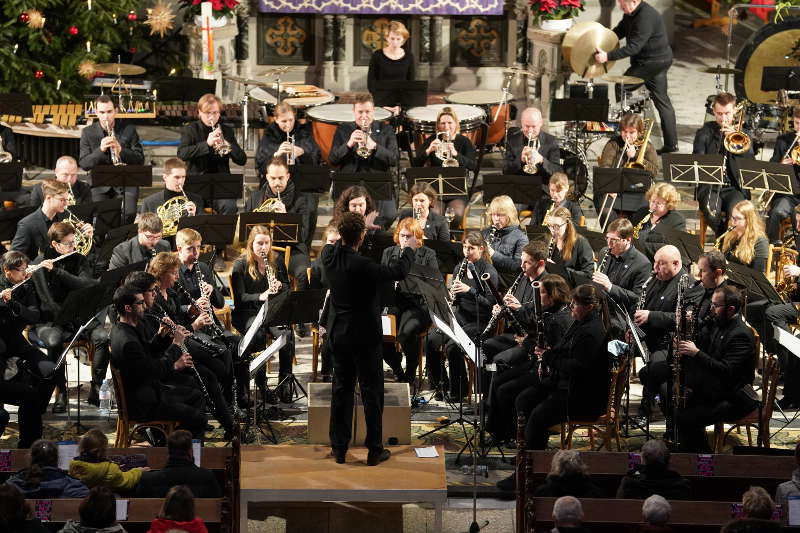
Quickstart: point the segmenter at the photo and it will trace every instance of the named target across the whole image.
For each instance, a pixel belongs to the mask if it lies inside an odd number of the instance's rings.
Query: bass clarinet
[[[675,313],[676,327],[676,333],[673,342],[673,358],[671,363],[672,381],[672,405],[675,410],[685,408],[686,396],[683,384],[682,367],[682,357],[678,352],[678,344],[682,341],[694,341],[697,325],[697,306],[685,303],[685,293],[689,286],[689,275],[684,272],[679,281]]]

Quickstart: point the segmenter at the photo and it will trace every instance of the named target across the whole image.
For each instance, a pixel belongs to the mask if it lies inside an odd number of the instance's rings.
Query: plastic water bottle
[[[111,400],[111,384],[109,379],[105,379],[102,384],[99,393],[99,398],[100,402],[99,407],[99,412],[100,416],[110,416]]]

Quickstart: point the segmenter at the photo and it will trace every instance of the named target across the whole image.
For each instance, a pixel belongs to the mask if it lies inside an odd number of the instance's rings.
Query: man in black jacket
[[[100,95],[95,101],[97,121],[81,131],[79,164],[83,169],[88,171],[99,165],[114,165],[115,161],[125,164],[140,165],[144,164],[144,155],[137,131],[133,124],[114,120],[118,110],[112,99],[107,95]],[[119,196],[124,194],[125,218],[130,219],[135,215],[138,198],[138,187],[132,187],[118,187],[96,187],[91,191],[95,202]]]
[[[635,467],[627,473],[620,483],[616,494],[616,498],[627,499],[646,499],[654,494],[659,495],[669,500],[689,500],[691,494],[689,481],[683,478],[676,472],[669,469],[670,452],[665,443],[659,439],[648,440],[641,449],[642,464]]]
[[[626,46],[607,53],[597,49],[594,57],[599,64],[631,57],[631,65],[625,72],[625,76],[633,76],[643,79],[661,119],[661,126],[663,137],[663,149],[659,152],[677,152],[678,146],[677,127],[675,113],[668,95],[667,72],[672,63],[672,52],[662,17],[656,9],[640,0],[616,0],[624,14],[622,19],[613,31],[621,39],[626,39]],[[623,90],[632,91],[639,86],[626,85]]]
[[[139,215],[137,235],[117,245],[113,250],[109,266],[111,270],[142,261],[149,261],[158,253],[171,251],[170,244],[162,238],[163,225],[159,217],[153,211]]]
[[[156,213],[159,207],[163,205],[167,200],[177,196],[186,196],[189,200],[186,204],[186,213],[182,216],[195,216],[204,204],[202,197],[194,193],[184,191],[184,186],[186,179],[186,164],[181,160],[177,158],[170,158],[165,161],[163,179],[165,188],[161,191],[154,193],[143,200],[138,213]]]
[[[42,187],[44,194],[44,200],[41,208],[23,218],[19,223],[14,237],[11,244],[11,249],[24,253],[31,260],[35,258],[43,251],[49,247],[48,231],[52,223],[63,221],[66,217],[65,210],[67,206],[69,189],[66,183],[50,179],[42,181]]]
[[[792,166],[793,176],[794,195],[779,195],[772,204],[769,214],[767,225],[767,234],[770,242],[778,245],[782,244],[782,237],[779,233],[780,224],[784,219],[794,216],[794,209],[800,202],[800,180],[798,180],[800,165],[792,156],[792,152],[799,150],[797,142],[797,136],[800,131],[800,106],[795,106],[792,111],[792,119],[794,130],[780,135],[776,139],[772,157],[769,161]]]
[[[383,448],[382,429],[383,394],[383,379],[381,349],[382,331],[378,285],[383,282],[403,279],[409,271],[413,262],[416,240],[413,236],[408,240],[399,261],[392,266],[379,265],[357,253],[366,235],[364,217],[355,213],[344,213],[338,227],[341,239],[337,244],[325,246],[320,254],[330,286],[331,313],[329,339],[334,357],[334,377],[331,410],[330,432],[332,452],[337,463],[344,463],[351,435],[355,380],[359,381],[367,426],[365,444],[369,450],[367,464],[373,466],[389,458],[390,452]]]
[[[140,498],[164,498],[171,487],[178,485],[185,485],[190,488],[195,498],[220,498],[222,494],[218,481],[212,471],[195,465],[192,447],[192,435],[186,430],[176,430],[167,437],[168,459],[163,469],[144,472],[137,486],[136,496]]]
[[[740,313],[744,297],[737,288],[729,285],[715,291],[711,300],[713,320],[699,333],[697,344],[690,341],[680,341],[677,352],[681,356],[682,374],[684,378],[683,393],[687,396],[686,407],[679,410],[676,422],[679,442],[683,450],[693,453],[711,453],[705,430],[706,426],[725,420],[737,419],[753,411],[757,405],[752,387],[757,356],[753,332],[742,320]]]
[[[310,124],[301,124],[296,121],[296,112],[290,104],[283,102],[275,106],[275,121],[268,125],[261,139],[256,155],[256,165],[260,178],[260,185],[263,186],[268,164],[275,158],[280,158],[289,164],[314,165],[320,164],[320,150],[313,136]],[[294,141],[287,140],[290,136]]]
[[[543,119],[541,111],[534,107],[529,107],[522,112],[520,118],[520,130],[509,131],[503,173],[510,174],[526,175],[537,178],[546,191],[549,178],[554,172],[563,172],[560,162],[560,151],[557,138],[547,133],[542,131]],[[530,174],[523,170],[525,166],[529,162],[535,165],[536,171]],[[532,138],[532,147],[527,146]]]
[[[72,193],[74,199],[74,203],[80,205],[86,202],[92,202],[92,190],[89,184],[83,181],[78,180],[78,166],[77,162],[72,156],[60,156],[56,163],[54,171],[56,181],[67,183]],[[29,201],[29,205],[40,206],[45,199],[41,182],[33,187]]]

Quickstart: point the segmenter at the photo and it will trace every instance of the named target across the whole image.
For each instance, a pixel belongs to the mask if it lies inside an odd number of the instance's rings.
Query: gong
[[[735,66],[741,71],[734,75],[734,88],[737,98],[746,98],[752,102],[761,104],[774,103],[777,97],[777,91],[761,91],[763,67],[790,67],[797,66],[800,61],[800,18],[790,18],[775,24],[769,24],[761,28],[748,39],[739,54]]]

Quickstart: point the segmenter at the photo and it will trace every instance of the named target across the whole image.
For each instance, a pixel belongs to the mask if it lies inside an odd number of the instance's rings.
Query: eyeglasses
[[[740,215],[733,215],[729,218],[733,221],[744,221],[745,219],[746,218]]]
[[[609,245],[613,245],[619,242],[623,241],[623,239],[615,237],[612,237],[606,236],[606,240]]]
[[[551,230],[556,230],[561,228],[565,226],[566,224],[567,223],[564,223],[560,224],[549,224],[548,223],[547,228]]]
[[[721,303],[719,304],[712,301],[710,305],[715,308],[722,308],[726,307],[726,305],[725,303]]]
[[[145,305],[145,301],[143,300],[137,300],[133,302],[133,305],[140,305],[144,306]]]

